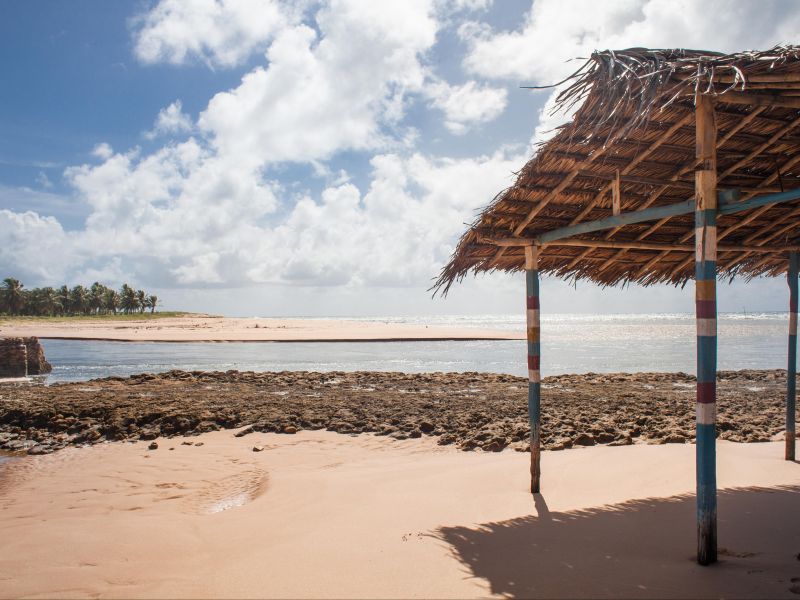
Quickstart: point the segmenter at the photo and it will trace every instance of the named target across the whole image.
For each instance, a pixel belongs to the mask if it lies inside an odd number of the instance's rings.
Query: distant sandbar
[[[181,317],[133,320],[98,319],[28,320],[23,319],[0,322],[0,336],[34,336],[47,339],[64,339],[142,342],[268,342],[405,341],[481,340],[506,340],[525,339],[525,330],[514,331],[361,321],[285,318],[233,318],[202,315],[189,315]]]

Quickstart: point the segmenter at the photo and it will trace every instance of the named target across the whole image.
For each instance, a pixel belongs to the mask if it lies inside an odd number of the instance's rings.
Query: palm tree
[[[106,288],[103,299],[104,310],[107,312],[111,312],[116,315],[118,309],[120,305],[120,296],[118,292],[110,288]]]
[[[139,307],[139,312],[143,313],[146,307],[147,297],[145,290],[138,290],[136,293],[137,302]]]
[[[151,314],[153,314],[155,309],[157,305],[158,299],[156,295],[150,295],[148,299],[148,305],[150,309]]]
[[[41,310],[49,316],[53,316],[57,312],[59,305],[56,292],[53,288],[48,286],[41,289]]]
[[[23,285],[19,280],[9,277],[4,279],[3,295],[4,299],[4,303],[11,314],[17,314],[21,309],[24,304],[24,298],[22,290]]]
[[[60,314],[64,315],[69,314],[70,310],[70,293],[69,289],[66,285],[62,285],[59,289],[56,295],[57,300],[60,305]]]
[[[80,314],[85,314],[88,310],[88,294],[86,288],[81,285],[77,285],[70,291],[70,304],[73,312]]]
[[[107,288],[98,282],[94,282],[91,287],[89,292],[88,305],[92,312],[99,313],[104,305],[104,295]]]
[[[122,287],[120,293],[120,304],[125,314],[128,314],[135,311],[138,307],[138,298],[135,290],[126,283]]]

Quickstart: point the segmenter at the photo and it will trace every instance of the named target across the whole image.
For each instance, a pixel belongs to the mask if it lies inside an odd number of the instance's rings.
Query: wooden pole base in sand
[[[526,319],[527,323],[528,367],[529,382],[528,395],[528,409],[531,432],[530,437],[531,463],[530,469],[531,477],[531,493],[539,493],[541,473],[540,460],[540,439],[541,435],[540,412],[541,373],[540,368],[540,316],[538,262],[539,249],[535,246],[527,246],[525,250],[525,258],[527,301]]]

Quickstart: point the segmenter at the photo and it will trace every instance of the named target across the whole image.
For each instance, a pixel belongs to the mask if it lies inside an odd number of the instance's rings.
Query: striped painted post
[[[716,301],[716,264],[717,244],[716,221],[717,209],[715,141],[716,135],[712,100],[707,96],[699,96],[697,100],[696,119],[697,155],[701,160],[700,168],[695,174],[695,211],[696,283],[697,367],[696,419],[696,467],[697,489],[698,564],[707,565],[717,561],[716,427],[717,312]]]
[[[789,263],[787,277],[790,293],[787,379],[786,425],[785,442],[785,460],[795,461],[795,445],[796,377],[797,347],[798,286],[798,268],[800,264],[800,255],[796,252],[791,252],[789,256]]]
[[[531,460],[530,470],[531,476],[531,493],[539,493],[541,472],[540,463],[540,439],[541,435],[540,412],[540,394],[541,390],[540,361],[540,314],[539,291],[538,260],[539,249],[535,246],[526,246],[525,251],[525,259],[527,302],[526,318],[527,322],[528,372],[529,377],[528,400],[528,410],[531,433],[530,438]]]

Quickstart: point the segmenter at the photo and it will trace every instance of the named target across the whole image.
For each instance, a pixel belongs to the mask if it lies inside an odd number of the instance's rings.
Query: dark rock
[[[235,433],[234,436],[238,438],[250,434],[254,432],[254,430],[253,426],[249,426]]]
[[[584,446],[592,446],[596,444],[596,442],[593,436],[585,433],[581,433],[576,437],[572,441],[573,445]]]
[[[612,442],[616,439],[616,436],[610,433],[604,431],[595,437],[596,442],[602,444],[606,444]]]
[[[148,446],[149,451],[150,450],[154,450],[158,449],[159,446],[157,442],[156,441],[152,441]]]

